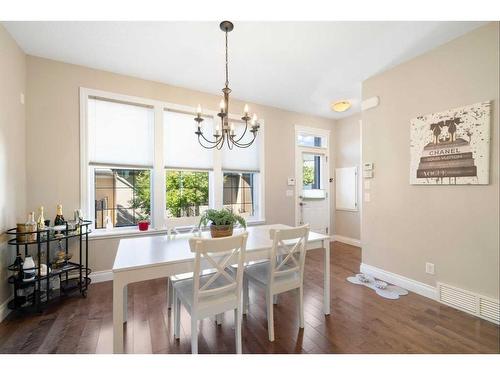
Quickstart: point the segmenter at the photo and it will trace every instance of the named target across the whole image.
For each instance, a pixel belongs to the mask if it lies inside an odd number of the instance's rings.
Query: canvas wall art
[[[411,162],[410,167],[410,184],[439,184],[452,185],[475,184],[489,184],[490,127],[490,101],[473,104],[463,107],[417,117],[411,120],[410,143]]]

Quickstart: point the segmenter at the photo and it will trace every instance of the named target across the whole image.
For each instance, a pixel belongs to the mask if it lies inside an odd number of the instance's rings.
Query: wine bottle
[[[27,235],[28,241],[36,241],[36,235],[37,225],[34,218],[35,216],[34,212],[32,212],[28,215],[28,219],[26,223],[27,232],[36,232],[34,233],[28,233]]]
[[[39,215],[37,221],[37,225],[39,230],[44,229],[45,229],[45,224],[44,211],[44,207],[42,206],[40,206],[39,211]]]
[[[65,220],[62,211],[62,205],[60,204],[58,205],[57,206],[57,212],[56,217],[54,221],[54,225],[56,226],[59,225],[63,225],[65,224]]]
[[[20,279],[24,278],[23,277],[23,263],[24,263],[23,259],[20,254],[17,254],[16,258],[14,262],[14,271],[17,272],[17,277]]]
[[[44,231],[45,229],[44,206],[40,206],[39,211],[39,215],[37,221],[37,227],[38,231]],[[41,240],[44,240],[46,237],[46,232],[43,232],[39,233]]]

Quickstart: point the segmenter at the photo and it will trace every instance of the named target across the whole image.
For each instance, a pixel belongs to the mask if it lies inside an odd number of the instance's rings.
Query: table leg
[[[125,286],[118,279],[117,274],[114,274],[113,287],[113,353],[118,354],[123,352],[124,341],[123,339],[124,305]]]
[[[323,302],[324,304],[323,308],[325,316],[330,314],[330,248],[328,240],[323,240],[324,256],[324,294],[323,298],[324,300]]]

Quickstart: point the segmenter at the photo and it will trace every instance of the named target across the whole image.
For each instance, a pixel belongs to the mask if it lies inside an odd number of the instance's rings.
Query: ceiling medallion
[[[194,120],[197,124],[195,133],[198,137],[200,145],[208,149],[216,148],[221,150],[225,143],[230,150],[235,146],[241,148],[246,148],[253,144],[260,126],[257,120],[256,114],[250,117],[248,105],[245,105],[243,117],[240,118],[245,122],[245,127],[241,134],[235,134],[235,125],[229,122],[229,95],[232,91],[229,87],[228,70],[228,33],[233,30],[234,26],[230,21],[224,21],[220,24],[220,28],[225,34],[225,78],[226,76],[225,86],[222,90],[223,94],[223,98],[220,103],[220,111],[217,115],[221,120],[221,125],[217,124],[212,135],[212,141],[203,134],[202,125],[203,120],[201,107],[199,104],[197,110],[197,115]],[[252,138],[248,141],[241,141],[248,131],[252,133]]]

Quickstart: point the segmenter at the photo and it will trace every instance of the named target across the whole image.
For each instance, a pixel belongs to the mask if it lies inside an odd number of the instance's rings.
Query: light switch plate
[[[426,273],[429,274],[434,275],[435,273],[435,265],[432,263],[426,262]]]
[[[363,171],[363,176],[365,179],[369,178],[373,178],[373,171],[369,170],[368,171],[366,170]]]
[[[364,201],[366,202],[370,202],[371,198],[370,193],[366,192],[364,194]]]
[[[371,186],[371,181],[369,180],[365,180],[364,182],[364,186],[365,190],[369,190]]]
[[[293,197],[294,194],[292,193],[294,193],[293,190],[286,190],[286,196],[289,197]]]

